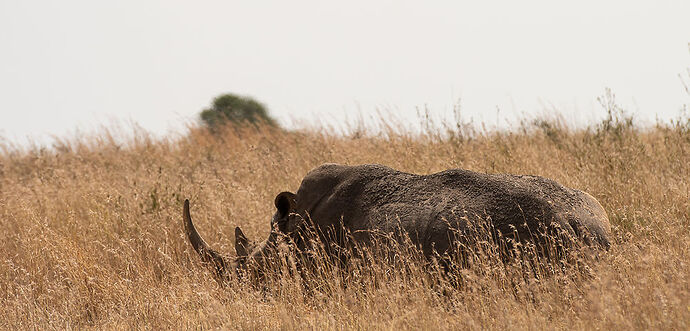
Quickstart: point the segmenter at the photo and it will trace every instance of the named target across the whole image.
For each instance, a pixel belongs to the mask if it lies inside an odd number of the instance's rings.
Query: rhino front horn
[[[192,221],[190,214],[189,200],[187,198],[184,203],[183,212],[184,227],[188,239],[194,249],[200,256],[203,262],[213,265],[216,275],[221,278],[226,276],[226,262],[220,254],[210,248],[206,242],[197,231]]]

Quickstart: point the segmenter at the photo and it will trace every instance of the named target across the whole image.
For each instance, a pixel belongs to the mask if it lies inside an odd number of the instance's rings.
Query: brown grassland
[[[513,131],[476,131],[464,125],[429,124],[422,133],[399,130],[391,122],[381,121],[382,134],[355,129],[343,135],[324,129],[289,131],[266,128],[229,129],[218,135],[193,126],[185,136],[157,140],[138,130],[123,143],[106,130],[95,136],[60,140],[50,148],[0,145],[0,329],[260,329],[663,329],[690,330],[690,120],[682,118],[670,123],[640,128],[615,112],[607,119],[588,128],[571,129],[558,120],[530,121]],[[594,195],[606,209],[613,227],[611,250],[597,259],[583,259],[577,268],[558,267],[531,274],[489,258],[461,272],[461,286],[445,286],[441,277],[418,267],[413,259],[401,270],[377,262],[353,271],[345,281],[335,271],[324,270],[308,295],[300,278],[284,273],[269,280],[265,288],[253,287],[240,278],[221,285],[204,266],[183,235],[181,212],[184,198],[192,200],[192,214],[200,231],[215,249],[232,256],[235,226],[241,226],[250,239],[266,238],[276,193],[296,190],[304,174],[325,161],[348,164],[379,163],[407,172],[430,173],[450,168],[541,175]]]

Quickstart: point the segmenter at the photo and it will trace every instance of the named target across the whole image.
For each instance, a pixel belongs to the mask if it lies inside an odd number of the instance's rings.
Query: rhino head
[[[262,242],[255,242],[247,238],[239,227],[235,227],[235,246],[236,256],[232,258],[225,257],[211,248],[196,229],[191,218],[189,200],[185,200],[183,210],[183,216],[185,232],[189,241],[194,249],[200,256],[203,262],[213,267],[216,276],[220,279],[227,279],[241,272],[263,273],[272,261],[278,257],[279,246],[288,241],[288,235],[295,224],[296,210],[295,194],[290,192],[282,192],[276,196],[275,203],[276,211],[271,220],[271,230],[267,239]]]

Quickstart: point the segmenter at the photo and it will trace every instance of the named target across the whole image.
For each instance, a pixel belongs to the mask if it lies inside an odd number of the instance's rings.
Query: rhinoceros
[[[298,249],[305,249],[309,244],[305,238],[321,243],[327,254],[334,256],[343,264],[347,264],[349,255],[341,253],[376,242],[377,237],[409,240],[426,259],[447,255],[456,245],[471,246],[478,229],[488,229],[491,238],[510,238],[512,243],[531,242],[537,250],[543,249],[551,236],[558,236],[563,247],[578,246],[607,250],[610,245],[610,225],[606,212],[597,200],[587,193],[563,186],[552,180],[540,176],[482,173],[460,169],[453,169],[427,175],[405,173],[382,165],[349,165],[324,164],[307,173],[296,193],[284,192],[278,194],[274,202],[276,210],[270,222],[271,230],[266,240],[258,244],[249,240],[238,226],[235,230],[236,258],[229,259],[210,248],[197,231],[191,219],[188,199],[184,203],[183,214],[186,236],[203,261],[213,265],[218,276],[226,277],[250,265],[257,269],[265,268],[268,260],[275,257],[277,244],[287,240]]]

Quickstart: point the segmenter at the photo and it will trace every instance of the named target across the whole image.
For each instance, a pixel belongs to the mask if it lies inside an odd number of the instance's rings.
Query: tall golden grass
[[[513,131],[476,131],[465,125],[432,124],[420,133],[397,129],[395,122],[380,121],[380,134],[354,128],[344,135],[314,128],[291,132],[268,128],[231,130],[215,135],[193,127],[186,136],[157,140],[138,130],[123,142],[107,131],[91,137],[58,140],[51,148],[0,146],[0,329],[141,329],[217,328],[228,329],[302,328],[315,329],[673,329],[690,329],[690,132],[690,121],[683,119],[642,129],[610,111],[607,120],[585,129],[569,128],[557,120],[529,121]],[[408,172],[430,173],[450,168],[541,175],[596,196],[609,214],[613,229],[611,250],[576,271],[567,268],[548,277],[529,277],[496,260],[461,272],[463,285],[438,290],[421,268],[392,269],[383,265],[363,266],[351,275],[352,283],[342,285],[337,274],[322,273],[320,282],[307,294],[299,278],[283,273],[264,288],[249,286],[248,281],[235,279],[223,285],[215,281],[183,236],[181,213],[183,199],[190,198],[196,225],[214,248],[231,256],[235,226],[241,226],[249,237],[258,241],[267,236],[274,194],[286,190],[295,191],[305,173],[326,161],[348,164],[379,163]]]

